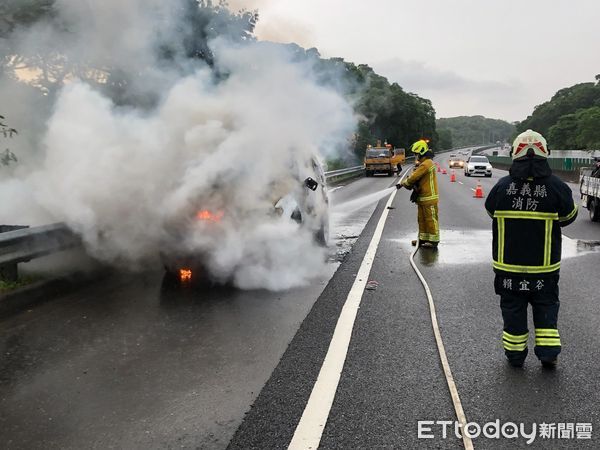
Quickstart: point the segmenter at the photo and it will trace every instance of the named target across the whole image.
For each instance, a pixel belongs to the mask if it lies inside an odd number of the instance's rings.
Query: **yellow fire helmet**
[[[528,129],[528,130],[518,135],[513,144],[512,149],[512,159],[514,160],[525,157],[528,155],[530,148],[533,152],[533,155],[538,157],[547,158],[549,154],[549,150],[545,138],[539,133]]]
[[[421,156],[428,152],[429,148],[427,142],[424,140],[419,140],[412,145],[411,150],[412,152],[417,154]]]

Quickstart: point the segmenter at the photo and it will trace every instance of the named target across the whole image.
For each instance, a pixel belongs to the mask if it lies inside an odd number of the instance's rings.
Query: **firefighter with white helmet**
[[[508,176],[502,178],[491,190],[485,203],[486,210],[493,219],[493,266],[495,273],[495,291],[500,296],[504,327],[502,340],[504,350],[510,364],[516,367],[522,367],[528,352],[528,330],[527,311],[528,303],[532,305],[535,334],[535,354],[544,367],[554,368],[561,349],[561,341],[557,325],[559,306],[559,296],[558,285],[561,260],[561,229],[574,221],[577,215],[577,207],[574,203],[570,188],[552,173],[547,160],[550,152],[543,136],[535,131],[528,130],[518,135],[513,144],[511,154],[513,162]]]
[[[429,148],[427,141],[423,140],[419,140],[412,145],[411,150],[416,156],[416,167],[411,175],[405,179],[402,183],[395,185],[398,189],[403,186],[414,191],[410,199],[416,202],[418,207],[419,245],[426,248],[436,248],[440,240],[438,217],[438,204],[439,198],[435,164],[433,162],[433,153]]]

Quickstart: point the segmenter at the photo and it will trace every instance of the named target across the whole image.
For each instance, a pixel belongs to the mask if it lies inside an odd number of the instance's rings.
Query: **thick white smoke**
[[[222,42],[213,44],[218,72],[226,75],[216,83],[212,70],[201,66],[192,74],[172,81],[161,95],[160,105],[151,111],[117,106],[84,82],[72,79],[60,93],[43,139],[43,164],[27,177],[0,184],[0,190],[14,188],[45,210],[52,220],[64,221],[82,235],[88,251],[97,258],[135,268],[156,264],[160,255],[196,254],[218,280],[232,279],[241,288],[283,289],[304,284],[322,271],[325,257],[313,239],[314,227],[299,225],[288,218],[269,214],[278,198],[288,192],[320,195],[303,187],[301,183],[307,176],[313,176],[312,161],[322,149],[341,144],[355,128],[352,109],[343,98],[313,81],[310,68],[294,62],[282,47],[258,43],[233,46]],[[203,208],[219,216],[220,221],[193,221],[194,215]]]

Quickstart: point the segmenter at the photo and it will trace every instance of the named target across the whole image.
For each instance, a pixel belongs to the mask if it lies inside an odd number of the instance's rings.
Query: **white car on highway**
[[[456,167],[463,168],[464,166],[464,162],[463,158],[458,156],[455,154],[451,154],[449,160],[449,167],[452,168]]]
[[[487,157],[482,155],[474,155],[469,157],[464,167],[464,175],[467,176],[478,175],[482,176],[491,177],[492,175],[492,166],[489,161]]]

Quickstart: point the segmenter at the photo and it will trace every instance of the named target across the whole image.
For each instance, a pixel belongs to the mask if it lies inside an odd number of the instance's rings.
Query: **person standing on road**
[[[413,173],[402,182],[396,185],[397,189],[404,187],[414,190],[411,200],[416,196],[416,201],[418,209],[418,221],[419,233],[418,240],[419,246],[426,248],[437,248],[440,238],[438,218],[438,203],[439,199],[437,178],[436,173],[436,167],[432,160],[433,154],[425,140],[419,140],[412,145],[411,150],[416,155],[417,161],[417,166],[413,171]],[[416,245],[417,241],[413,241],[413,245]]]
[[[574,203],[570,188],[552,173],[547,160],[550,153],[543,135],[529,129],[516,138],[513,144],[511,154],[513,162],[508,176],[502,178],[491,190],[485,203],[486,210],[493,219],[493,266],[495,273],[494,290],[499,296],[504,325],[502,341],[506,356],[511,366],[522,367],[528,352],[527,344],[528,338],[527,306],[531,302],[535,329],[535,353],[544,367],[552,368],[556,366],[557,357],[561,350],[561,341],[557,326],[559,306],[559,291],[558,286],[561,257],[561,229],[574,221],[577,215],[577,207]]]

